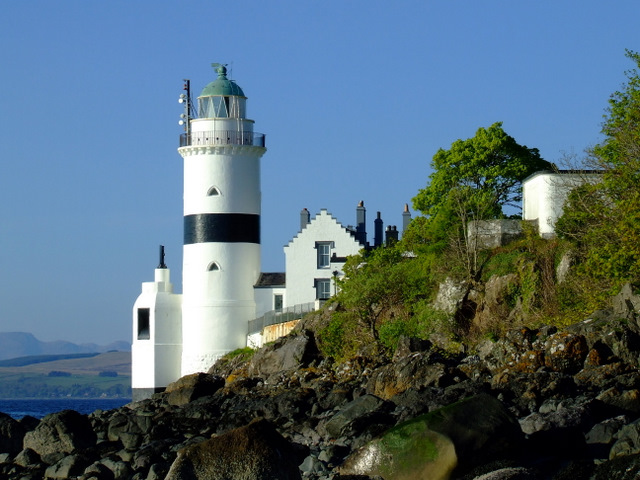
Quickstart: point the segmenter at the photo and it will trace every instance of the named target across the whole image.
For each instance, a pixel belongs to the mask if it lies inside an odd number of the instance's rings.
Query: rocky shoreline
[[[184,377],[150,399],[109,411],[97,411],[87,416],[68,410],[52,414],[39,421],[29,417],[17,421],[0,414],[0,477],[7,479],[170,479],[363,479],[458,478],[466,480],[529,479],[631,479],[640,476],[640,323],[640,299],[627,291],[615,298],[614,307],[561,330],[551,327],[513,329],[502,339],[481,341],[472,355],[448,351],[427,341],[403,338],[392,360],[365,354],[339,366],[319,354],[313,332],[314,316],[308,317],[290,335],[256,352],[249,360],[237,359],[214,365],[210,372]]]

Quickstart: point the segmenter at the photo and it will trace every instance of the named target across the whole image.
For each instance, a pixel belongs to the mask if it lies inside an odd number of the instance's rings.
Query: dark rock
[[[212,395],[217,391],[225,386],[225,380],[219,376],[202,373],[195,373],[183,377],[167,386],[165,393],[167,396],[167,403],[170,405],[183,405],[199,398]]]
[[[640,455],[636,454],[614,459],[596,466],[594,475],[590,477],[590,479],[597,480],[637,480],[640,476]]]
[[[23,440],[26,430],[22,424],[8,415],[0,412],[0,452],[7,453],[14,455],[22,450]]]
[[[603,311],[597,312],[588,319],[567,327],[567,331],[584,336],[590,349],[594,347],[598,342],[606,345],[613,355],[623,362],[632,365],[637,365],[640,354],[640,331],[637,324],[628,320],[623,319],[621,320],[619,315],[612,314],[612,312]]]
[[[366,394],[355,399],[330,418],[329,420],[318,426],[318,430],[321,435],[325,433],[330,438],[335,439],[345,435],[356,436],[360,434],[366,429],[374,425],[382,420],[388,427],[389,419],[388,413],[391,409],[393,405],[373,395]]]
[[[349,456],[340,469],[340,474],[380,475],[384,477],[392,472],[400,478],[447,478],[448,474],[454,470],[459,474],[472,467],[496,458],[503,458],[510,455],[517,450],[524,438],[517,422],[500,402],[488,395],[481,394],[409,421],[395,427]]]
[[[274,343],[256,352],[251,359],[248,366],[248,374],[251,376],[266,376],[283,371],[295,370],[308,366],[311,361],[317,356],[318,352],[313,332],[309,330],[304,330],[297,335],[290,337],[284,337],[275,341]]]
[[[417,353],[401,359],[397,362],[381,367],[371,374],[367,386],[367,392],[384,399],[389,399],[411,387],[418,389],[429,386],[443,387],[453,383],[453,377],[446,365],[439,363],[433,363],[430,357]]]
[[[595,419],[589,404],[572,404],[572,402],[567,402],[566,408],[561,402],[556,410],[545,413],[534,412],[526,417],[519,420],[522,431],[526,434],[532,434],[543,431],[554,431],[558,429],[574,428],[585,431],[595,423]]]
[[[104,465],[108,469],[112,472],[114,480],[129,480],[131,477],[133,472],[129,464],[125,462],[114,458],[108,457],[100,460],[100,464]]]
[[[613,418],[607,419],[593,426],[585,436],[585,439],[590,457],[596,459],[608,459],[611,448],[614,443],[617,439],[617,435],[620,429],[625,425],[629,423],[629,418],[625,416],[619,416]]]
[[[73,478],[82,474],[91,461],[86,455],[80,454],[74,454],[66,456],[53,465],[52,465],[46,469],[45,473],[46,479],[61,479],[61,480]]]
[[[625,390],[621,391],[614,387],[612,387],[598,395],[597,399],[605,404],[613,407],[625,413],[640,413],[640,391],[636,389],[630,390]]]
[[[211,480],[241,479],[250,480],[297,480],[301,478],[297,465],[291,462],[293,454],[291,447],[269,422],[260,419],[248,425],[182,450],[178,454],[165,480],[192,480],[196,479]]]
[[[621,362],[613,363],[585,368],[573,376],[574,380],[578,386],[592,390],[599,390],[608,388],[615,386],[620,375],[630,371],[630,366]]]
[[[87,416],[71,410],[65,410],[45,416],[34,430],[26,433],[24,439],[24,448],[30,448],[39,454],[46,463],[54,463],[66,455],[91,448],[96,445],[96,435]]]
[[[559,332],[550,336],[545,342],[544,359],[545,365],[554,371],[565,373],[574,374],[581,370],[588,353],[589,349],[586,338],[582,335],[565,332]]]
[[[110,441],[119,441],[126,449],[136,449],[144,442],[147,434],[151,429],[153,425],[153,418],[147,415],[140,415],[133,411],[120,410],[110,418],[107,428],[107,439]]]
[[[536,471],[522,467],[508,467],[491,472],[475,477],[474,480],[538,480],[539,478]]]
[[[29,415],[26,415],[20,419],[19,422],[24,428],[25,432],[28,431],[34,430],[40,422],[40,420],[34,417]]]
[[[640,453],[640,419],[622,427],[617,434],[617,440],[612,447],[609,454],[609,459],[613,459],[618,457],[632,455]]]
[[[41,459],[39,454],[30,448],[26,448],[18,453],[14,459],[14,463],[21,466],[26,467],[30,466],[41,465]]]
[[[412,354],[418,352],[423,352],[427,351],[432,347],[432,343],[428,340],[418,339],[420,338],[408,337],[403,335],[399,338],[398,343],[396,349],[394,353],[394,362],[404,357],[410,356]]]
[[[83,473],[82,478],[89,480],[89,479],[106,480],[114,480],[114,475],[112,471],[104,465],[99,462],[95,462],[87,467]]]
[[[637,319],[640,315],[640,295],[636,294],[632,286],[627,282],[622,288],[619,294],[612,298],[613,314],[625,319]]]

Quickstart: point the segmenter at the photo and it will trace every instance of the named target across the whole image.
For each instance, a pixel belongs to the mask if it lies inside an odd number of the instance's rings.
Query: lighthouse
[[[247,323],[255,317],[256,309],[253,288],[260,274],[260,216],[261,212],[260,159],[266,150],[264,135],[254,131],[254,121],[247,118],[246,107],[247,99],[241,87],[228,78],[225,65],[213,64],[218,77],[203,89],[197,100],[197,115],[192,114],[189,94],[187,100],[185,133],[181,134],[179,152],[184,162],[184,218],[181,375],[208,370],[215,361],[227,352],[246,345]]]

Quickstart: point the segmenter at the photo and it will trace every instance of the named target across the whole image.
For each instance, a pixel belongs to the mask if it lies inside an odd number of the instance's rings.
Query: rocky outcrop
[[[276,430],[272,424],[263,419],[254,421],[248,425],[184,448],[180,450],[165,480],[191,480],[195,479],[218,480],[234,479],[257,480],[297,480],[301,479],[300,473],[293,448]]]
[[[518,449],[523,440],[523,434],[515,418],[498,400],[486,394],[480,394],[398,425],[383,434],[349,456],[340,469],[341,473],[372,476],[379,475],[388,480],[408,480],[420,478],[439,479],[448,479],[455,470],[467,471],[472,467],[500,458],[508,457]]]
[[[445,352],[438,343],[403,337],[392,359],[366,352],[339,365],[321,356],[308,321],[299,330],[253,354],[217,364],[207,373],[187,376],[169,386],[165,392],[109,412],[98,411],[88,416],[68,411],[55,413],[39,421],[29,418],[18,422],[0,414],[0,477],[7,480],[52,478],[152,480],[190,478],[257,478],[326,480],[416,478],[505,479],[628,478],[640,459],[640,328],[637,323],[637,299],[630,290],[620,297],[615,312],[597,312],[589,318],[559,331],[556,327],[520,328],[508,331],[501,339],[483,341],[469,354],[469,347]]]
[[[24,448],[30,448],[35,452],[47,463],[55,463],[67,454],[74,453],[92,448],[96,443],[96,435],[87,417],[71,410],[66,410],[45,416],[35,429],[26,433],[23,442]]]

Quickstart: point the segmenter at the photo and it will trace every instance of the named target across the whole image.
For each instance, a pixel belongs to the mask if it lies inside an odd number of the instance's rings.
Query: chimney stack
[[[307,208],[303,208],[301,212],[300,213],[300,230],[302,231],[310,222],[310,214]]]
[[[381,212],[377,211],[377,217],[374,221],[374,246],[377,247],[383,244],[383,222],[381,218]]]
[[[366,226],[366,210],[364,206],[364,202],[360,201],[357,207],[356,212],[356,239],[361,245],[365,246],[367,241]]]
[[[388,226],[386,230],[386,245],[391,245],[396,242],[398,241],[398,231],[396,226]]]
[[[409,210],[408,204],[405,204],[404,209],[402,216],[403,225],[402,228],[402,234],[404,235],[405,231],[407,230],[408,226],[411,221],[411,214]]]

